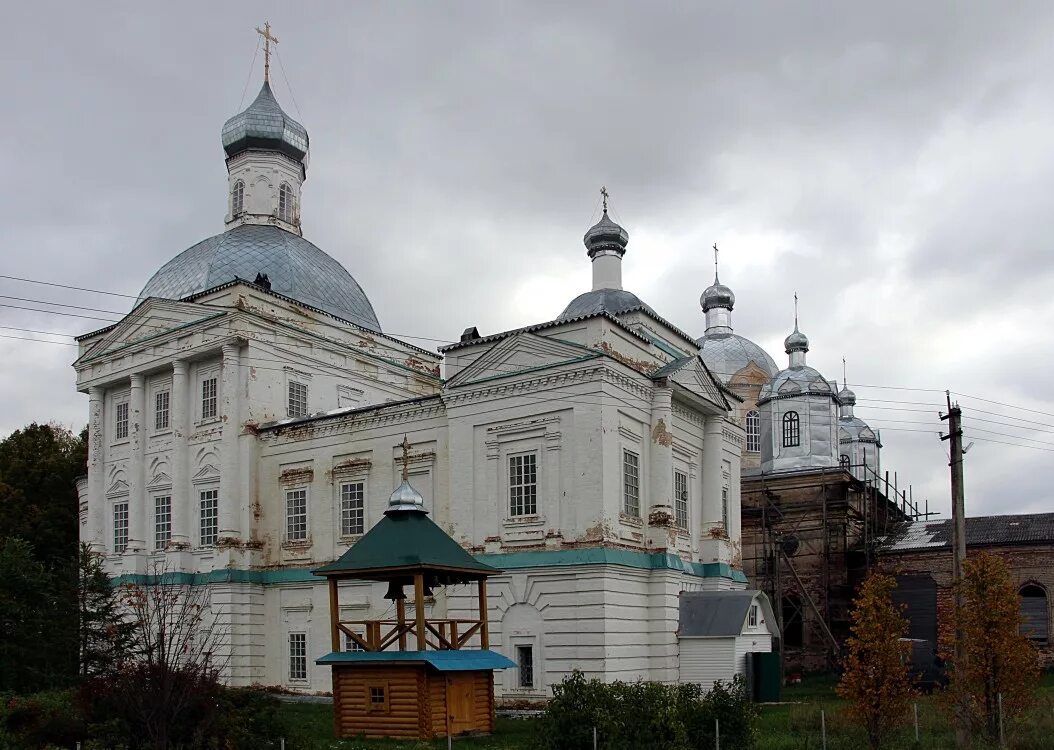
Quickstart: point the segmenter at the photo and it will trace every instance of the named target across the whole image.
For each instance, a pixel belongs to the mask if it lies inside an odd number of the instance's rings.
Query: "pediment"
[[[667,379],[679,385],[697,396],[706,400],[722,408],[727,408],[727,404],[720,391],[717,383],[704,364],[700,356],[696,355],[676,362],[659,371],[660,375],[664,374]]]
[[[808,383],[808,388],[811,393],[830,393],[830,387],[828,383],[821,378],[817,378]]]
[[[224,315],[223,311],[198,304],[151,298],[141,303],[81,356],[75,365],[83,361],[96,358],[123,348],[129,344],[160,337],[169,332],[197,322]]]
[[[152,489],[171,486],[172,480],[168,474],[162,471],[155,474],[146,487]]]
[[[456,387],[496,377],[515,375],[522,372],[556,366],[587,358],[603,356],[584,346],[527,332],[521,332],[497,342],[449,381],[447,387]]]
[[[860,433],[860,438],[865,439],[875,439],[876,437],[875,433],[869,428],[863,428]]]
[[[848,442],[852,440],[852,437],[848,431],[843,428],[839,428],[839,442]]]
[[[220,473],[218,469],[215,465],[208,463],[196,472],[192,478],[192,481],[196,483],[200,482],[216,480],[220,479]]]
[[[112,483],[105,493],[107,497],[112,497],[126,495],[129,493],[129,484],[122,479],[118,479]]]
[[[800,393],[801,389],[797,383],[792,380],[788,380],[780,386],[778,390],[779,394],[783,395],[796,393]]]

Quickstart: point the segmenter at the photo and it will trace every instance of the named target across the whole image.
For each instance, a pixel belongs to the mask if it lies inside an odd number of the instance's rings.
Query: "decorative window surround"
[[[199,369],[196,380],[196,410],[199,424],[219,420],[219,382],[220,368],[214,365]]]
[[[355,482],[341,482],[338,487],[340,516],[340,538],[358,537],[364,534],[367,526],[366,521],[366,484],[364,480]]]
[[[509,501],[508,512],[508,518],[533,517],[538,515],[538,457],[536,452],[531,451],[508,456],[508,497]]]

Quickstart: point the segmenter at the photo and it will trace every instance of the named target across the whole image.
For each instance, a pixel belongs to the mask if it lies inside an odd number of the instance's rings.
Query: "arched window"
[[[234,184],[232,191],[232,208],[231,210],[232,216],[237,216],[243,212],[244,204],[244,185],[243,181],[239,180]]]
[[[1027,584],[1019,590],[1021,619],[1022,617],[1021,632],[1025,634],[1035,643],[1039,645],[1047,645],[1049,632],[1047,595],[1043,588],[1035,584]]]
[[[839,461],[840,467],[848,470],[850,467],[850,457],[846,454],[841,454]]]
[[[760,452],[760,416],[758,410],[751,410],[747,412],[745,420],[746,434],[746,449],[748,453],[756,453]]]
[[[783,447],[794,447],[800,445],[800,425],[798,412],[790,411],[784,414],[782,423],[783,427]]]
[[[280,184],[279,203],[279,219],[290,224],[293,223],[293,204],[294,202],[293,193],[290,187],[287,183]]]

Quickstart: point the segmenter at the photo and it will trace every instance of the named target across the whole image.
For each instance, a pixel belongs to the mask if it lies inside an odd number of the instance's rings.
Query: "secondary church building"
[[[330,670],[314,660],[330,651],[328,588],[310,571],[336,559],[380,520],[402,471],[402,442],[409,441],[408,476],[434,521],[481,562],[505,572],[489,579],[490,645],[518,665],[498,676],[498,694],[540,696],[575,667],[603,679],[676,681],[678,674],[678,594],[745,588],[740,549],[740,459],[745,433],[735,415],[742,402],[703,364],[696,341],[622,287],[621,268],[629,234],[605,214],[584,237],[594,285],[554,318],[517,330],[484,334],[471,327],[458,341],[433,353],[385,334],[366,293],[342,265],[303,237],[299,210],[307,171],[308,133],[281,109],[266,80],[254,102],[221,130],[229,178],[224,232],[191,246],[160,268],[146,284],[134,309],[118,324],[78,337],[77,388],[89,396],[89,466],[81,486],[81,537],[104,555],[109,573],[125,580],[164,571],[211,590],[211,607],[229,641],[228,679],[235,684],[265,683],[315,691],[330,690]],[[340,620],[384,619],[395,609],[382,584],[340,584]],[[425,600],[429,618],[474,617],[478,601],[474,586],[439,589]]]

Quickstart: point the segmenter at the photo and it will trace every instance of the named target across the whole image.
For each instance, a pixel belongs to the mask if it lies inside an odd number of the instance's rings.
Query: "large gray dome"
[[[310,242],[297,235],[274,226],[244,224],[198,243],[175,257],[154,274],[138,296],[140,300],[150,297],[178,299],[215,287],[238,278],[252,282],[260,273],[267,276],[272,290],[372,331],[382,331],[370,302],[360,286],[342,265]]]
[[[634,294],[628,291],[617,289],[598,289],[581,294],[573,300],[558,317],[557,320],[566,320],[602,312],[617,315],[630,309],[643,308],[655,315],[654,311]]]
[[[762,348],[750,340],[735,334],[717,334],[702,337],[696,341],[700,349],[700,354],[709,371],[726,384],[732,376],[754,361],[771,379],[779,370],[772,357]]]

